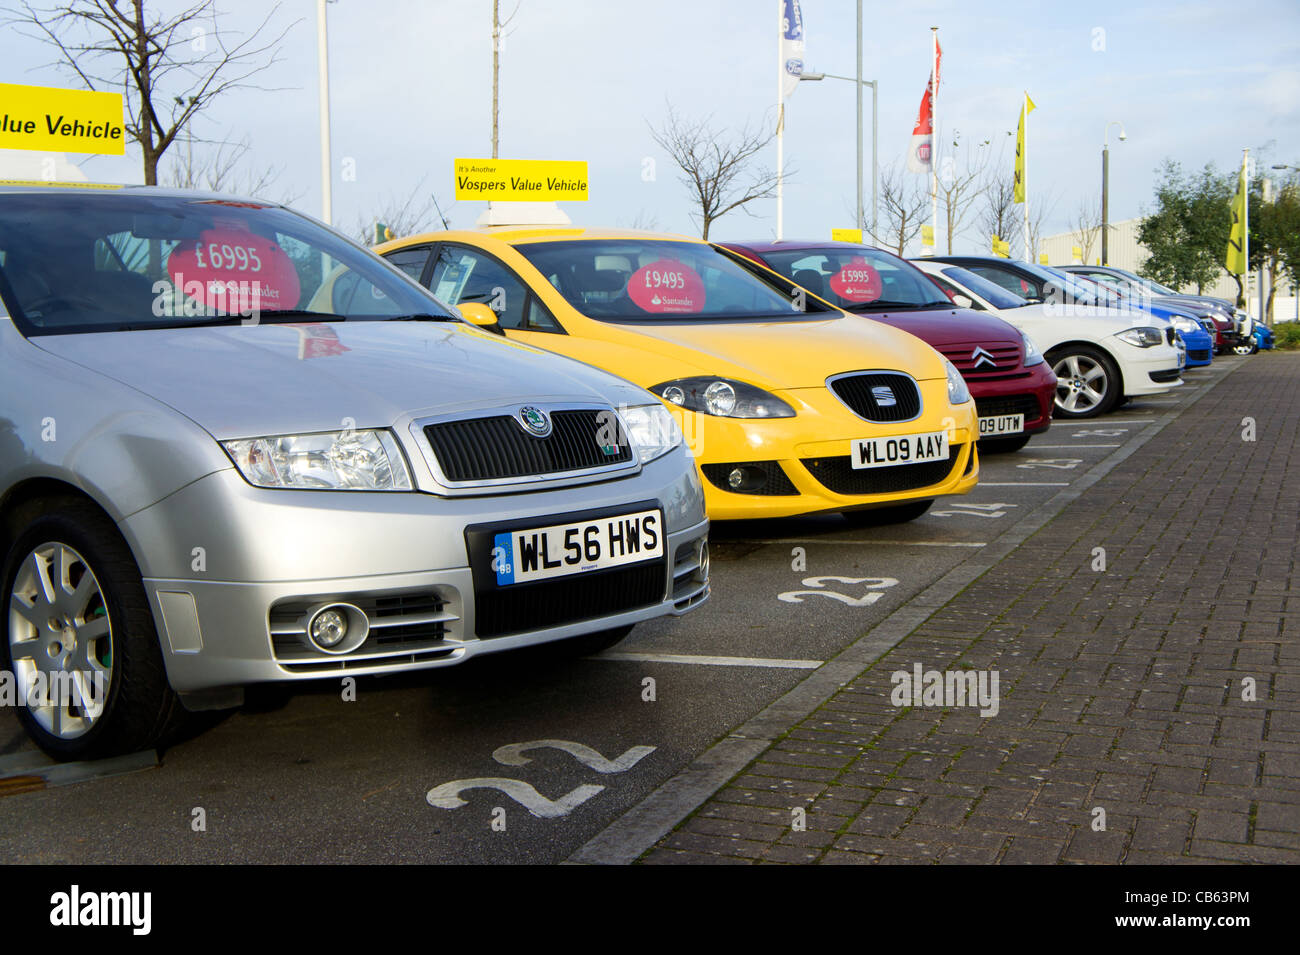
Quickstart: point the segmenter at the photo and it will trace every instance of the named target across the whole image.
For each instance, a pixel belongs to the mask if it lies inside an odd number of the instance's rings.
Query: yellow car
[[[609,370],[659,395],[678,418],[703,473],[708,513],[713,520],[775,517],[839,510],[858,523],[891,523],[921,516],[937,496],[965,493],[978,482],[977,425],[973,402],[958,371],[932,347],[904,332],[842,311],[808,295],[778,274],[699,240],[629,231],[501,226],[420,235],[384,243],[376,251],[478,324],[494,323],[505,336]]]

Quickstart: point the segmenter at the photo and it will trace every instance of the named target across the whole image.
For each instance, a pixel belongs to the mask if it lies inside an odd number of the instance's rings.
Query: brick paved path
[[[1052,863],[1300,862],[1300,590],[1295,577],[1300,506],[1300,355],[1275,353],[1257,356],[1233,373],[975,583],[789,732],[641,859],[645,862]],[[896,707],[890,674],[918,663],[928,670],[997,670],[1001,709],[986,719],[971,707]],[[1244,442],[1242,418],[1256,418],[1257,441]],[[791,827],[795,807],[806,810],[806,831]],[[1243,678],[1256,681],[1255,702],[1243,700]],[[1093,571],[1096,547],[1105,548],[1106,571]]]

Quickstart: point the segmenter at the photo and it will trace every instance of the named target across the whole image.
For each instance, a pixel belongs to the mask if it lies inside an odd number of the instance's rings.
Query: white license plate
[[[886,438],[858,439],[853,442],[851,461],[854,469],[862,469],[947,460],[949,454],[948,435],[946,431],[895,436]]]
[[[630,514],[618,515],[586,521],[498,533],[493,537],[492,566],[498,585],[503,586],[593,571],[660,557],[665,553],[662,512],[656,509]]]
[[[979,417],[979,433],[981,437],[995,435],[1013,434],[1023,432],[1024,428],[1024,415],[1020,414]]]

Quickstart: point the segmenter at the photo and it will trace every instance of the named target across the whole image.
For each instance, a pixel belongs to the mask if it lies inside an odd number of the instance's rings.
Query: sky
[[[1060,3],[915,0],[907,5],[864,0],[864,77],[879,82],[879,165],[901,164],[930,68],[931,26],[938,26],[944,57],[938,107],[943,145],[956,132],[963,144],[954,162],[965,163],[967,146],[992,150],[1010,170],[1020,100],[1026,90],[1035,102],[1028,142],[1030,203],[1048,205],[1044,235],[1071,230],[1081,206],[1099,198],[1102,138],[1110,121],[1124,124],[1125,142],[1110,128],[1110,219],[1117,222],[1151,210],[1156,168],[1168,157],[1194,170],[1211,161],[1224,171],[1240,163],[1242,149],[1263,150],[1264,162],[1300,165],[1300,4],[1296,0]],[[689,194],[650,132],[672,107],[727,132],[774,122],[778,63],[777,0],[521,0],[505,39],[501,67],[501,157],[588,161],[591,200],[562,206],[576,224],[641,227],[697,234]],[[333,0],[328,4],[334,224],[348,233],[409,196],[435,195],[452,227],[472,226],[485,204],[453,201],[453,160],[491,155],[491,0]],[[246,140],[248,171],[279,170],[270,194],[316,216],[321,211],[316,2],[284,0],[271,16],[271,27],[288,30],[277,63],[257,78],[263,89],[232,90],[200,117],[192,131],[199,140]],[[828,238],[831,229],[855,224],[855,96],[852,82],[802,83],[786,105],[785,237]],[[807,69],[852,76],[855,67],[854,0],[803,0]],[[0,37],[0,82],[75,86],[52,62],[51,49],[6,27]],[[715,222],[711,239],[772,238],[775,233],[775,200],[760,200]],[[67,156],[95,181],[141,182],[139,155],[121,157]],[[256,28],[272,4],[219,0],[219,28],[236,35]],[[988,239],[973,225],[954,240],[955,251],[987,251]],[[0,155],[0,174],[11,175],[32,159]],[[866,90],[865,154],[870,198],[870,95]],[[758,160],[775,166],[775,145]],[[167,12],[179,4],[150,2]],[[504,16],[517,0],[501,0]]]

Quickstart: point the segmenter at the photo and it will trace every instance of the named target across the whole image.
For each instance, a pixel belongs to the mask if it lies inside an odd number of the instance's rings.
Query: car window
[[[0,246],[9,250],[0,269],[0,295],[23,333],[29,335],[93,332],[138,328],[275,320],[278,312],[288,319],[319,314],[332,320],[378,320],[412,314],[452,317],[423,291],[384,268],[372,255],[298,214],[268,204],[188,195],[93,195],[72,191],[65,194],[14,194],[0,197]]]
[[[605,240],[573,240],[522,244],[515,246],[578,312],[597,320],[646,322],[739,321],[752,319],[797,318],[801,311],[826,312],[829,306],[806,299],[804,309],[789,295],[768,283],[711,246],[698,242],[646,239],[613,239]]]
[[[996,267],[980,264],[971,264],[969,270],[1015,295],[1028,299],[1041,299],[1043,296],[1041,287],[1018,275]]]
[[[971,303],[969,307],[974,310],[985,311],[985,306],[966,292],[953,284],[942,276],[926,273],[927,276],[952,302],[957,295],[963,295]]]
[[[500,325],[507,329],[552,332],[562,331],[557,321],[514,272],[492,257],[463,246],[448,244],[440,248],[430,279],[430,290],[441,300],[456,305],[468,302],[484,303],[497,314]]]
[[[428,245],[411,248],[402,249],[387,253],[383,257],[416,281],[421,281],[432,248]]]
[[[759,254],[770,268],[838,307],[853,311],[946,307],[952,304],[936,293],[935,286],[914,266],[889,254],[870,247],[845,245],[812,250],[772,251]]]
[[[987,301],[996,309],[1010,309],[1023,307],[1030,304],[1027,300],[962,267],[944,265],[942,269],[943,274],[962,286],[968,288]]]

